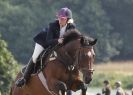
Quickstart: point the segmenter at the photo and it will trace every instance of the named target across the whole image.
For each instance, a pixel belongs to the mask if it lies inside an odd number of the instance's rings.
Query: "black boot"
[[[30,78],[32,71],[33,67],[34,69],[34,64],[31,58],[30,60],[27,67],[26,68],[26,69],[24,73],[23,77],[22,77],[15,82],[17,83],[15,83],[17,87],[21,87],[26,83],[27,83]]]

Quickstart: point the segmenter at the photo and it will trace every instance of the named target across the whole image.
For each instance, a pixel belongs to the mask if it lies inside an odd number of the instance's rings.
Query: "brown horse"
[[[65,94],[66,89],[76,91],[80,89],[82,90],[82,95],[86,95],[86,88],[84,84],[84,82],[88,84],[89,84],[92,79],[93,70],[94,54],[93,45],[95,45],[96,41],[96,40],[89,39],[82,36],[81,35],[78,31],[74,29],[75,30],[69,30],[64,37],[64,42],[63,46],[60,47],[55,50],[57,53],[57,57],[53,60],[48,61],[46,62],[45,60],[46,65],[44,69],[39,73],[34,74],[26,85],[21,88],[16,87],[14,83],[13,84],[11,90],[11,94],[9,95],[60,95],[60,89],[62,94],[62,95],[66,95]],[[43,74],[45,76],[46,80],[41,80],[40,76]],[[83,74],[83,81],[80,77],[80,70]],[[19,73],[16,79],[17,79],[22,76],[22,75],[23,74]]]
[[[67,86],[67,88],[71,90],[76,91],[80,89],[82,90],[82,95],[86,95],[86,93],[87,87],[84,85],[87,84],[89,84],[92,79],[92,75],[94,70],[93,71],[93,66],[95,54],[93,49],[93,45],[95,45],[97,41],[98,40],[94,40],[91,38],[89,38],[82,36],[81,35],[79,39],[77,36],[77,39],[72,41],[67,44],[62,48],[61,48],[58,50],[62,52],[60,52],[56,51],[59,53],[57,53],[60,59],[59,59],[61,62],[62,64],[63,62],[67,69],[68,67],[69,69],[69,80],[68,82],[69,83],[65,82]],[[70,32],[66,35],[66,39],[64,39],[64,42],[70,41],[68,40],[72,38],[74,39],[74,35],[70,35],[68,34],[72,32]],[[83,81],[81,80],[79,72],[80,70],[83,74]],[[71,76],[75,75],[75,77],[74,78]],[[75,34],[75,31],[74,32]],[[75,37],[76,39],[76,36]],[[85,81],[85,84],[84,83]]]

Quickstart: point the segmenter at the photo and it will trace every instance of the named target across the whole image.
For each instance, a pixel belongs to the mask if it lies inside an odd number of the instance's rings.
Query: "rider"
[[[42,53],[42,51],[49,47],[49,46],[53,46],[59,43],[59,44],[63,43],[63,38],[62,38],[65,32],[69,29],[75,29],[75,25],[73,21],[72,14],[71,10],[69,8],[65,7],[66,8],[62,8],[58,11],[57,16],[58,19],[51,23],[50,22],[48,29],[47,27],[47,32],[43,32],[45,31],[39,33],[37,36],[36,35],[34,39],[35,43],[35,47],[32,57],[29,62],[25,71],[23,77],[22,77],[16,81],[16,85],[19,87],[21,87],[26,83],[27,83],[30,78],[30,74],[31,74],[33,67],[34,69],[34,64],[36,64],[38,56]]]

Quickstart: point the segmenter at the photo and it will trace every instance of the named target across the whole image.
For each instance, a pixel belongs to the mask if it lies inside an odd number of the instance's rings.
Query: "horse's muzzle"
[[[85,84],[90,84],[90,83],[92,80],[91,76],[90,78],[86,77],[85,78],[84,80]]]
[[[83,78],[85,83],[88,84],[92,81],[93,72],[94,70],[93,69],[88,71],[87,71],[85,75],[84,74],[84,78]]]

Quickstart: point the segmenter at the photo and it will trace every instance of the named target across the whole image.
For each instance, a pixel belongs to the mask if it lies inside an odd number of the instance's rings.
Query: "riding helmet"
[[[60,17],[66,17],[71,19],[72,17],[72,12],[69,8],[65,7],[66,8],[61,8],[58,12],[57,16]]]

